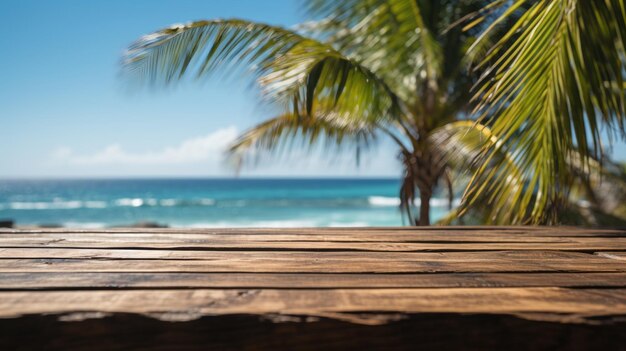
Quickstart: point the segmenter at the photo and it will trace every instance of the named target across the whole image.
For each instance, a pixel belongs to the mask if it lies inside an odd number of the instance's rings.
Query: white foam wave
[[[269,221],[228,221],[206,222],[196,223],[176,224],[172,224],[172,227],[199,228],[244,228],[248,227],[253,228],[283,228],[306,227],[316,227],[320,224],[312,220],[271,220]]]
[[[332,222],[328,223],[328,227],[366,227],[371,225],[364,221],[357,221],[355,222]]]
[[[368,203],[372,206],[386,207],[389,206],[399,206],[400,204],[400,199],[396,197],[371,196],[369,197],[368,198]]]
[[[84,207],[89,208],[106,208],[107,206],[107,202],[103,201],[85,201],[84,206]]]
[[[209,198],[194,200],[172,199],[136,198],[122,198],[115,200],[111,203],[104,201],[87,200],[85,201],[76,200],[66,201],[58,198],[51,201],[17,201],[5,203],[0,203],[0,209],[25,210],[48,210],[71,209],[87,208],[92,209],[101,209],[109,207],[110,204],[117,207],[155,207],[159,206],[163,207],[184,206],[212,206],[216,204],[215,200]]]
[[[148,206],[157,206],[159,203],[160,202],[156,199],[155,199],[149,198],[151,199],[146,199],[144,200],[144,204]]]
[[[400,206],[400,199],[395,197],[372,196],[368,197],[368,203],[372,206],[381,207]],[[431,198],[430,203],[431,207],[447,207],[449,204],[449,200],[445,198]],[[455,208],[460,205],[460,199],[454,199],[452,204]],[[420,199],[415,199],[415,206],[420,206],[421,203]]]
[[[172,207],[177,205],[179,201],[175,199],[163,199],[159,201],[160,206],[167,207]]]
[[[431,206],[434,207],[448,207],[449,205],[449,199],[441,198],[432,198],[430,201]],[[460,204],[460,199],[453,199],[452,203],[453,207],[458,207]]]
[[[143,205],[144,204],[144,200],[140,198],[123,198],[115,201],[115,205],[122,207],[139,207]]]
[[[49,210],[72,209],[76,209],[85,207],[88,208],[102,208],[107,206],[106,202],[98,201],[63,201],[57,200],[52,202],[45,202],[41,201],[37,202],[14,202],[8,203],[6,207],[10,209],[17,210]]]
[[[104,228],[108,225],[106,223],[96,222],[64,222],[62,225],[63,227],[68,228],[90,229],[99,229]]]
[[[211,199],[201,199],[198,201],[201,205],[206,206],[211,206],[215,204],[215,200]]]
[[[366,227],[372,225],[364,221],[344,222],[337,221],[331,222],[308,220],[272,220],[270,221],[245,221],[241,222],[229,221],[207,222],[197,223],[173,224],[172,227],[177,228],[296,228],[319,227]]]
[[[206,199],[193,200],[177,199],[159,199],[161,200],[150,198],[146,199],[138,198],[123,198],[115,201],[116,206],[123,207],[138,207],[147,206],[152,207],[159,206],[164,207],[187,206],[211,206],[215,204],[215,200],[206,198]]]

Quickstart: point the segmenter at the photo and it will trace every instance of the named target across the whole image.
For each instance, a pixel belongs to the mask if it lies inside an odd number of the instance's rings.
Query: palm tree
[[[488,116],[490,131],[498,142],[497,147],[492,144],[484,148],[482,164],[470,182],[466,196],[466,208],[478,203],[486,204],[487,219],[499,222],[558,223],[563,221],[563,214],[571,209],[571,192],[585,183],[587,199],[597,203],[590,184],[597,188],[599,175],[606,172],[601,169],[606,157],[602,143],[603,131],[612,138],[618,135],[624,136],[625,102],[624,91],[624,76],[626,72],[626,2],[622,0],[501,0],[491,3],[491,9],[499,8],[499,18],[493,21],[474,44],[478,48],[490,47],[490,51],[483,57],[480,65],[485,73],[477,91],[479,102],[477,110],[483,117]],[[511,15],[519,18],[501,35],[495,32]],[[479,24],[484,17],[476,12],[471,19]],[[614,180],[618,178],[605,175],[605,179]],[[504,151],[511,157],[500,157]],[[486,194],[498,194],[487,199]]]
[[[556,215],[559,224],[585,226],[626,226],[626,166],[609,161],[604,161],[603,165],[599,161],[590,159],[585,170],[580,162],[569,164],[572,175],[567,194],[563,194],[562,201],[564,205],[558,208]],[[506,216],[494,216],[494,210],[489,206],[473,206],[468,208],[460,207],[452,211],[439,220],[438,224],[444,225],[459,224],[481,224],[485,223],[508,224]],[[482,204],[493,202],[492,195],[489,191],[483,191],[480,198],[475,202]],[[473,152],[475,157],[479,149],[475,144],[476,148],[468,148],[467,152]],[[524,179],[513,177],[511,184],[518,184]],[[461,212],[466,212],[466,216],[461,216]],[[501,160],[502,155],[496,157]],[[574,160],[580,160],[580,156]],[[479,139],[474,139],[480,143]]]
[[[486,223],[557,223],[567,210],[575,184],[590,184],[605,156],[601,141],[603,126],[613,136],[624,129],[624,66],[626,59],[626,0],[438,0],[311,0],[306,8],[313,19],[295,30],[237,19],[201,21],[170,27],[141,38],[129,48],[124,63],[128,72],[152,84],[172,83],[187,76],[206,77],[213,73],[237,72],[242,65],[250,66],[264,98],[284,112],[247,131],[233,146],[230,153],[238,159],[283,147],[298,138],[311,145],[356,146],[357,152],[382,136],[390,138],[397,146],[404,171],[400,193],[401,205],[411,224],[430,225],[429,200],[438,185],[445,184],[451,197],[452,180],[460,168],[473,170],[461,208],[454,213],[457,217],[477,209]],[[472,107],[472,96],[478,103]]]
[[[281,109],[282,113],[259,124],[242,135],[230,149],[231,155],[240,160],[263,151],[276,150],[296,139],[304,140],[309,146],[320,143],[341,147],[348,145],[360,150],[382,136],[390,138],[398,148],[403,174],[400,192],[401,206],[409,221],[417,225],[430,225],[430,200],[437,186],[445,185],[451,199],[453,176],[463,162],[453,162],[448,156],[461,148],[468,131],[478,128],[474,135],[484,136],[484,127],[469,121],[471,90],[476,74],[471,72],[467,50],[474,42],[481,29],[464,30],[454,23],[468,13],[487,13],[481,10],[489,1],[466,0],[417,1],[411,0],[312,0],[306,8],[313,20],[294,30],[238,19],[199,21],[170,27],[142,37],[129,48],[124,61],[127,72],[151,84],[173,83],[187,76],[205,77],[213,73],[236,72],[244,65],[251,68],[265,100]]]

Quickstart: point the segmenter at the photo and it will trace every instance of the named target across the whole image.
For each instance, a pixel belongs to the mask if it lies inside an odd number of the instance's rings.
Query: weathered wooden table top
[[[7,321],[36,316],[52,316],[63,321],[74,321],[119,314],[140,316],[161,321],[190,321],[206,316],[259,316],[276,323],[319,318],[364,325],[380,325],[402,319],[402,315],[494,315],[561,323],[588,324],[623,321],[626,314],[626,231],[556,227],[435,227],[426,229],[399,228],[257,229],[135,229],[89,230],[50,229],[32,230],[0,230],[0,319]]]

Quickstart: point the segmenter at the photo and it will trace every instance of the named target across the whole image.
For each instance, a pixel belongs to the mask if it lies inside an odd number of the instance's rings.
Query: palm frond
[[[567,158],[580,157],[584,165],[591,157],[601,157],[601,127],[606,126],[612,131],[623,130],[625,113],[624,94],[615,92],[607,82],[622,86],[624,79],[624,40],[626,36],[626,13],[623,0],[584,1],[580,0],[543,0],[537,1],[517,0],[513,7],[518,8],[527,3],[531,5],[521,16],[517,22],[499,41],[485,58],[484,64],[489,66],[488,77],[476,94],[480,99],[478,110],[482,116],[497,116],[490,122],[492,132],[513,152],[515,163],[497,162],[501,172],[492,172],[493,163],[485,161],[470,187],[470,202],[476,202],[484,191],[506,190],[499,196],[509,198],[514,205],[510,209],[533,223],[556,222],[559,207],[563,205],[572,176]],[[511,164],[515,164],[526,180],[524,187],[512,188],[505,184],[508,178],[500,174],[514,173]],[[486,161],[491,161],[500,148],[487,149]],[[509,16],[513,10],[509,10],[501,16]]]
[[[306,100],[307,113],[311,113],[315,101],[318,110],[349,111],[354,116],[382,119],[398,118],[402,103],[384,81],[356,61],[346,57],[329,45],[280,27],[234,19],[226,20],[198,21],[183,25],[173,26],[143,37],[131,45],[126,54],[124,64],[126,72],[150,84],[170,84],[187,76],[204,77],[216,72],[235,72],[249,66],[261,87],[264,97],[273,102],[289,108],[296,101]]]
[[[309,28],[322,37],[333,43],[339,50],[356,59],[395,87],[398,94],[406,101],[414,98],[413,94],[418,81],[425,81],[435,86],[441,71],[443,57],[441,48],[435,37],[436,28],[429,26],[424,17],[422,1],[408,0],[348,0],[344,1],[322,0],[307,1],[306,9],[315,18],[321,18],[321,21],[309,23]]]
[[[446,163],[460,170],[464,170],[470,176],[474,175],[470,182],[474,186],[467,189],[463,197],[461,205],[456,213],[461,216],[467,213],[473,207],[481,207],[481,211],[484,215],[483,221],[492,224],[520,223],[526,219],[526,212],[511,211],[515,204],[509,196],[511,192],[520,189],[526,189],[526,184],[528,180],[516,162],[514,155],[492,131],[489,127],[473,121],[466,120],[449,123],[433,131],[429,139],[441,155],[442,159],[441,163]],[[491,159],[484,159],[485,150],[494,150]],[[499,186],[489,187],[490,179],[499,179]],[[472,195],[476,195],[471,191],[475,191],[480,194],[479,200],[470,201]],[[479,174],[474,173],[485,166],[486,172]],[[486,206],[486,202],[494,205]]]
[[[289,112],[267,120],[250,129],[239,137],[229,148],[229,155],[238,167],[248,161],[257,161],[259,157],[268,152],[292,151],[294,142],[300,141],[300,148],[311,149],[320,144],[327,147],[342,148],[350,146],[359,154],[361,150],[369,148],[376,139],[377,125],[367,120],[356,121],[348,116],[332,113],[326,113],[322,115],[305,115]]]

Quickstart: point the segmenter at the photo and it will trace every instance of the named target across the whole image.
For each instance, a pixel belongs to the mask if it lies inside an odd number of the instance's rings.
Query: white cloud
[[[236,174],[234,165],[226,163],[224,151],[238,137],[238,129],[233,126],[217,130],[209,134],[171,143],[151,151],[144,152],[134,151],[125,145],[116,143],[109,144],[91,153],[81,152],[79,148],[61,147],[47,155],[39,170],[31,171],[33,175],[90,177],[159,176],[167,177],[204,176],[213,176],[230,177]],[[389,143],[380,143],[378,150],[363,155],[361,167],[355,165],[354,154],[347,150],[345,154],[328,153],[323,149],[310,153],[297,148],[291,149],[287,157],[269,157],[258,163],[253,162],[241,170],[241,176],[253,176],[274,177],[288,176],[305,177],[328,176],[399,176],[400,168],[397,160],[395,147]]]
[[[222,159],[223,153],[229,144],[235,140],[238,134],[237,128],[231,127],[221,129],[204,136],[188,139],[175,146],[168,146],[161,150],[142,153],[136,153],[126,150],[119,144],[112,144],[107,146],[102,150],[90,155],[78,154],[68,147],[62,147],[53,152],[53,159],[57,162],[76,165],[166,165],[187,164],[199,162],[218,161]]]

